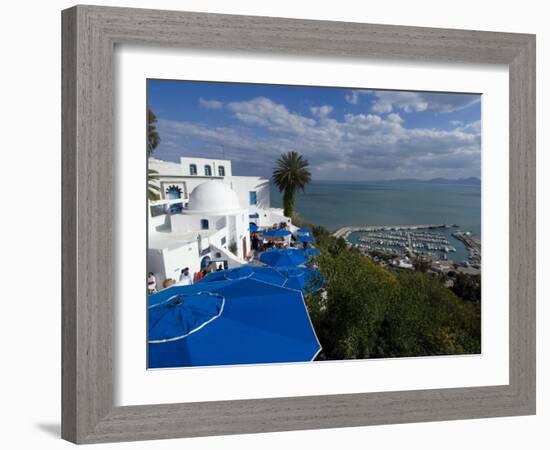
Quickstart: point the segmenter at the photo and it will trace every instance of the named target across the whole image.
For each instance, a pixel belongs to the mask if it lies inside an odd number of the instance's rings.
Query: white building
[[[285,222],[292,227],[290,219],[284,216],[282,210],[270,207],[269,179],[259,177],[232,176],[231,161],[181,157],[180,164],[153,159],[149,159],[149,169],[156,172],[154,179],[159,189],[161,200],[149,201],[148,246],[148,271],[154,272],[159,285],[167,278],[178,280],[181,270],[187,266],[193,275],[213,261],[231,268],[247,263],[250,256],[250,241],[249,224],[254,223],[263,227]]]

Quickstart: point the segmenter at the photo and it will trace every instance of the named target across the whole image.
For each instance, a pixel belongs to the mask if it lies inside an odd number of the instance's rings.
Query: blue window
[[[212,170],[210,165],[206,165],[205,164],[204,169],[205,176],[211,176],[212,174]]]
[[[222,246],[226,244],[226,237],[222,237],[221,242],[221,244]]]
[[[181,198],[182,190],[180,187],[173,185],[169,186],[166,190],[166,198],[172,200]]]
[[[250,191],[249,194],[249,204],[252,205],[256,205],[257,203],[257,195],[256,191]]]
[[[200,223],[201,225],[201,229],[204,230],[208,230],[209,228],[209,221],[206,219],[202,219]]]
[[[190,175],[197,175],[197,166],[195,164],[191,164],[190,163],[189,168]]]
[[[166,190],[166,199],[171,200],[180,199],[182,194],[182,190],[179,186],[171,185]],[[182,203],[171,203],[169,207],[171,213],[178,213],[182,211],[183,207]]]
[[[225,177],[225,170],[224,166],[219,166],[218,169],[218,175],[221,177]]]

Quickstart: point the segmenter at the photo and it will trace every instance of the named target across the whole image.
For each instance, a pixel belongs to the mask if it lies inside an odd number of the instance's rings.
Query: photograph
[[[146,303],[147,325],[147,369],[158,369],[253,364],[302,363],[389,358],[432,357],[481,354],[481,234],[482,94],[471,92],[435,92],[356,87],[304,86],[188,80],[147,79],[146,138],[147,175],[142,193],[147,209],[147,240]]]

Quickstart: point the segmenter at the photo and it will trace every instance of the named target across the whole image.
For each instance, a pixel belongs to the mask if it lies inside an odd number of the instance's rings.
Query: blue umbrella
[[[269,230],[264,232],[263,235],[265,237],[284,237],[288,236],[292,234],[290,231],[282,229],[278,229],[274,230]]]
[[[308,259],[305,254],[303,250],[281,249],[274,249],[269,251],[268,251],[261,254],[259,259],[263,263],[273,267],[284,266],[296,266],[304,264]]]
[[[312,243],[316,241],[315,240],[313,237],[304,235],[298,235],[296,238],[297,241],[302,242]]]
[[[250,278],[260,281],[281,286],[286,282],[286,277],[271,267],[266,267],[247,265],[242,266],[237,268],[215,272],[209,274],[201,280],[198,283],[243,279]]]
[[[254,223],[250,223],[250,224],[249,228],[251,232],[257,232],[259,229],[258,225],[257,225]]]
[[[148,367],[153,368],[292,362],[303,362],[313,360],[321,348],[310,320],[301,292],[264,283],[250,278],[242,280],[232,280],[187,286],[172,287],[150,296],[149,321]],[[184,295],[183,306],[186,298],[201,297],[206,298],[215,297],[223,300],[223,308],[221,314],[214,320],[210,321],[194,332],[187,334],[187,327],[181,330],[174,326],[174,321],[169,321],[170,326],[165,330],[163,321],[154,322],[151,317],[151,312],[157,310],[156,315],[173,313],[164,311],[169,308],[184,308],[180,305],[175,306],[166,301],[175,295]],[[163,336],[163,342],[156,342],[151,337]],[[182,313],[176,317],[183,317]]]
[[[225,301],[221,295],[205,292],[197,293],[174,293],[166,300],[150,306],[148,315],[149,325],[148,341],[151,343],[157,343],[166,342],[183,338],[195,332],[220,316],[223,310]]]
[[[308,235],[311,234],[311,230],[306,228],[301,228],[297,230],[297,233],[300,234],[304,234]]]
[[[283,287],[300,290],[305,294],[307,294],[315,292],[322,288],[324,283],[321,274],[316,270],[305,267],[280,267],[276,269],[287,278],[287,280]]]

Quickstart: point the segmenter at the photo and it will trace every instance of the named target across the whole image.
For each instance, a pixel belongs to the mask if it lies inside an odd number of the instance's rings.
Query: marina
[[[416,225],[374,225],[341,227],[332,234],[336,237],[342,237],[349,245],[359,249],[363,253],[372,257],[376,260],[388,262],[395,267],[413,269],[412,261],[418,257],[423,257],[439,270],[444,267],[449,270],[453,264],[459,270],[479,270],[481,262],[481,240],[470,232],[458,230],[459,224],[420,224]]]
[[[431,255],[436,255],[445,257],[447,253],[455,252],[456,248],[452,246],[446,237],[439,233],[400,231],[385,231],[383,232],[375,232],[367,233],[362,237],[358,238],[359,243],[358,246],[369,248],[377,248],[383,250],[397,253],[403,255],[411,255],[415,253],[419,253]]]
[[[357,232],[389,231],[416,230],[429,230],[438,229],[457,228],[458,224],[428,224],[426,225],[378,225],[356,226],[348,226],[337,229],[333,234],[334,237],[341,237],[345,239],[352,233]]]

